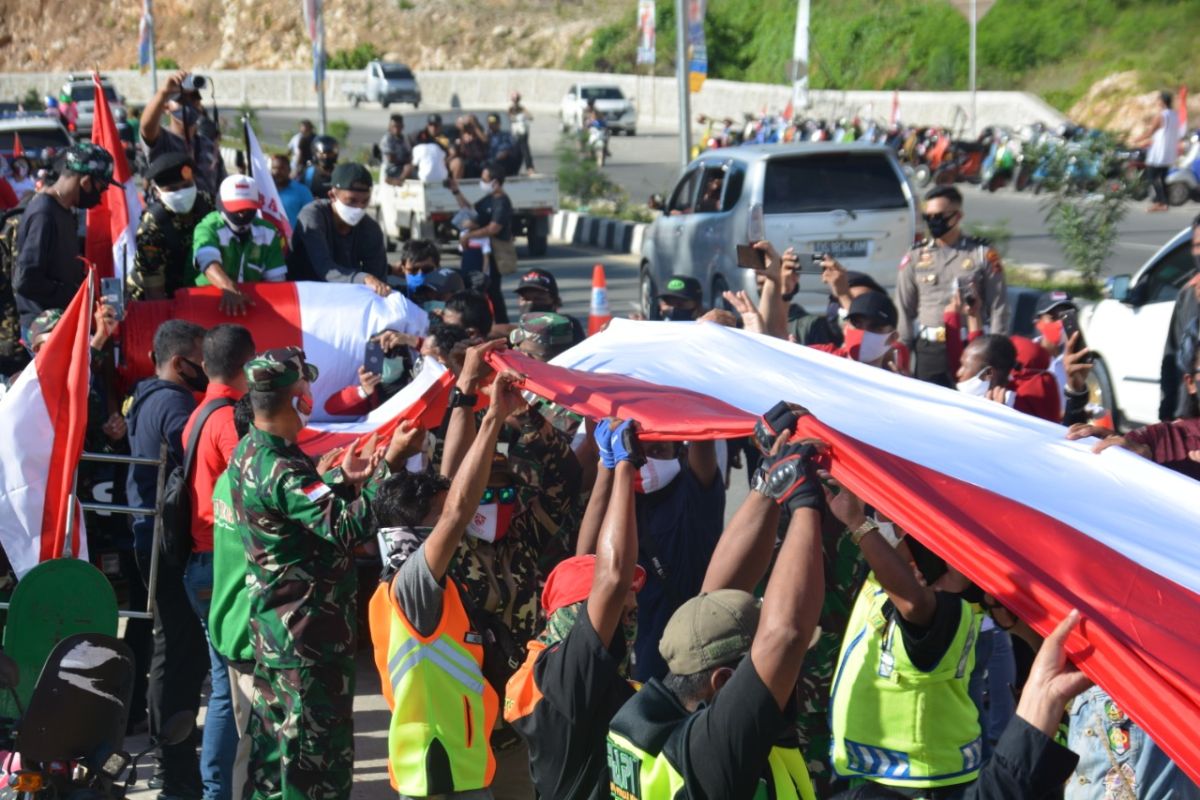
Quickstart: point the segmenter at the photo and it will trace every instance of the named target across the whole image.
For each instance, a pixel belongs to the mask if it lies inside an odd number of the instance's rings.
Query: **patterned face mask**
[[[584,601],[558,608],[549,618],[542,633],[537,637],[538,641],[549,647],[563,640],[575,625],[579,615],[584,610]],[[627,677],[631,674],[632,656],[637,633],[637,617],[636,608],[623,616],[620,630],[625,646],[619,669],[621,675]]]

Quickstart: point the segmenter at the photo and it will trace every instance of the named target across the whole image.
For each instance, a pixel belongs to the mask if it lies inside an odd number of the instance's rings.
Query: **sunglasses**
[[[481,504],[489,504],[495,502],[502,504],[511,504],[515,502],[516,496],[515,488],[511,486],[492,488],[485,489],[482,497]]]

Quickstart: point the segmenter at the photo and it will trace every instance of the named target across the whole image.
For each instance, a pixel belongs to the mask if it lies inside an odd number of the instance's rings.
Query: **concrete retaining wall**
[[[569,86],[581,80],[618,84],[627,96],[633,97],[639,111],[639,123],[644,126],[675,127],[678,111],[675,79],[552,70],[500,70],[423,72],[417,75],[427,107],[504,107],[512,90],[521,91],[527,104],[536,111],[555,113]],[[316,108],[310,71],[217,70],[203,73],[213,79],[218,104],[229,109],[248,104],[258,108]],[[692,99],[693,118],[697,115],[740,118],[741,112],[780,111],[789,102],[791,91],[788,86],[709,80]],[[1066,118],[1035,95],[1019,92],[980,92],[978,96],[979,125],[1014,125],[1038,121],[1055,125]],[[971,100],[968,92],[900,92],[900,117],[914,123],[951,126],[965,118]],[[810,117],[831,118],[859,116],[886,119],[890,113],[893,93],[884,91],[813,91]],[[11,100],[34,88],[39,95],[56,94],[66,77],[65,73],[0,73],[0,99]],[[114,71],[105,73],[130,103],[144,103],[151,95],[149,76],[135,71]],[[347,107],[343,88],[361,83],[361,71],[331,71],[327,73],[327,102],[330,108]],[[167,72],[160,71],[160,82]]]

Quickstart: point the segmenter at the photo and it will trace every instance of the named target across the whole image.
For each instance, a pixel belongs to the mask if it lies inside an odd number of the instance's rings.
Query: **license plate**
[[[811,243],[812,252],[819,254],[828,253],[836,259],[851,258],[864,258],[868,256],[870,240],[866,239],[858,239],[856,240],[843,240],[815,241]]]

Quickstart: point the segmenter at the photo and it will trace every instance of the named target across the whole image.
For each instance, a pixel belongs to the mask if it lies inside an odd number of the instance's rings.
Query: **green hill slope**
[[[1200,83],[1200,63],[1187,55],[1200,32],[1200,1],[1187,0],[999,0],[978,26],[978,73],[980,89],[1025,89],[1037,92],[1062,109],[1080,97],[1094,81],[1114,72],[1137,69],[1144,89]],[[966,89],[968,24],[945,0],[812,0],[810,81],[814,88],[859,89]],[[797,4],[794,0],[708,0],[707,29],[710,77],[761,82],[784,82],[786,63],[790,59]],[[598,30],[570,65],[574,68],[632,72],[635,68],[635,2],[622,0],[628,7],[620,21]],[[658,74],[670,74],[674,68],[674,0],[658,0]]]

